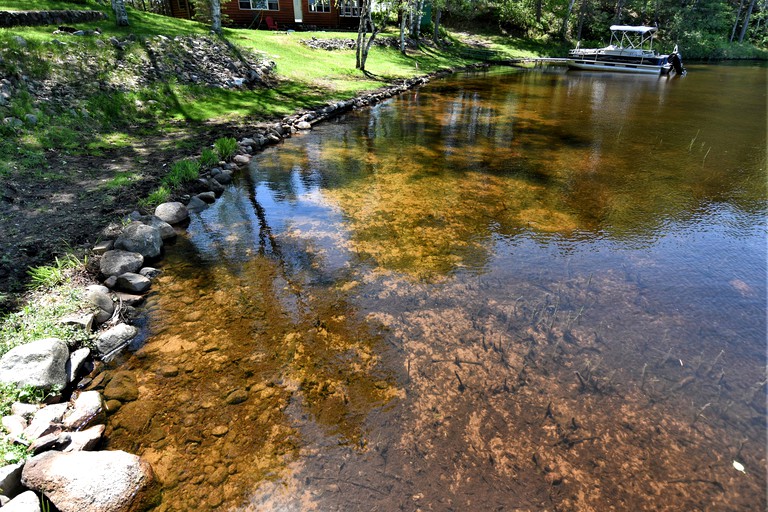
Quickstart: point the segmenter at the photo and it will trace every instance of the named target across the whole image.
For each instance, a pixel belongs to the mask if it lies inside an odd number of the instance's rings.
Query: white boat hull
[[[567,59],[566,62],[569,68],[582,70],[601,71],[628,73],[652,74],[657,75],[668,72],[671,68],[671,64],[661,65],[635,64],[634,63],[614,62],[599,61],[575,59]]]

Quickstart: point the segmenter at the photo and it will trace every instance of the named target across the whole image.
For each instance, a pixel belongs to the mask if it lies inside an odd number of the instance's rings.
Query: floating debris
[[[734,460],[732,464],[735,469],[740,472],[745,473],[745,468],[743,464],[739,462]]]

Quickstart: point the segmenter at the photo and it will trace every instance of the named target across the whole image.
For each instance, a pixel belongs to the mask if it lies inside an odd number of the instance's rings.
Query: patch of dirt
[[[52,264],[55,257],[71,252],[83,254],[102,237],[101,232],[111,222],[117,221],[137,208],[138,201],[158,185],[172,163],[180,159],[190,157],[223,136],[240,138],[245,128],[227,124],[215,125],[191,126],[171,136],[159,136],[144,138],[139,145],[115,149],[101,156],[72,156],[53,151],[48,153],[47,168],[38,172],[16,173],[3,180],[0,186],[0,300],[0,310],[11,310],[26,287],[29,267]],[[106,184],[121,173],[131,173],[139,178],[126,186],[111,188]],[[177,149],[197,145],[198,150]]]

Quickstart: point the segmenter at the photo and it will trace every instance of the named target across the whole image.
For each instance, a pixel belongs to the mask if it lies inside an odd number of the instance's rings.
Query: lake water
[[[653,77],[567,72],[562,68],[508,69],[452,77],[316,127],[256,156],[251,166],[211,209],[193,217],[186,236],[169,249],[148,302],[148,339],[118,369],[136,375],[141,397],[110,416],[108,446],[141,453],[152,462],[165,489],[159,510],[653,510],[764,510],[766,505],[766,68],[754,66],[690,66],[688,77]]]

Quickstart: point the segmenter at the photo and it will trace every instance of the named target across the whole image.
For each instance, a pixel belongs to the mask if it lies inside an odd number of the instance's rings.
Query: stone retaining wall
[[[55,11],[0,11],[0,27],[27,26],[50,25],[73,24],[104,20],[108,18],[106,14],[100,11],[88,10],[83,11],[71,10],[57,10]]]

